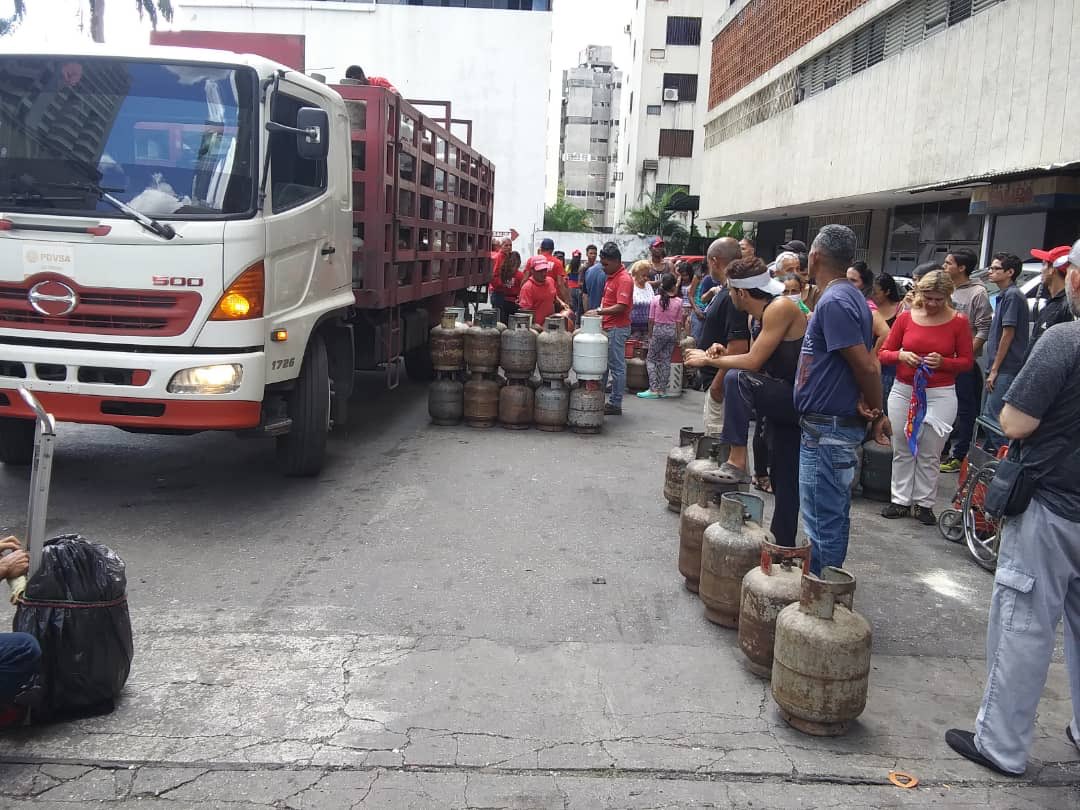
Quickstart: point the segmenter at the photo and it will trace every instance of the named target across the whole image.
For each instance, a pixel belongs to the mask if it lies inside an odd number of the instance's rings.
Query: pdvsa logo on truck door
[[[78,304],[78,295],[72,288],[61,282],[53,280],[46,280],[36,284],[30,289],[27,297],[30,304],[40,314],[53,317],[58,317],[66,315],[72,312]]]
[[[61,243],[49,244],[28,244],[23,246],[23,265],[24,275],[28,277],[43,272],[55,272],[71,277],[75,268],[74,251],[71,245]]]

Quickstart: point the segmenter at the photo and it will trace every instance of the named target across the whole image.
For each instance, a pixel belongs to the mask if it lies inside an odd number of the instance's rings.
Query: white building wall
[[[551,65],[551,12],[512,11],[293,0],[175,0],[175,29],[238,31],[305,35],[306,39],[306,68],[336,82],[350,64],[360,64],[369,74],[387,77],[406,98],[450,100],[454,117],[473,120],[473,145],[496,166],[494,229],[530,234],[543,225],[548,88]]]
[[[986,174],[1080,160],[1080,127],[1068,119],[1066,111],[1080,109],[1080,64],[1069,42],[1080,42],[1080,4],[1071,0],[1006,0],[865,70],[704,152],[701,216],[720,218],[751,212],[771,212],[818,201],[839,200],[894,191]],[[707,115],[709,121],[895,4],[896,0],[873,0]],[[734,6],[712,30],[713,36],[740,7]],[[886,207],[908,203],[906,195],[896,194]]]
[[[698,194],[699,165],[701,146],[697,131],[704,125],[701,118],[708,92],[708,72],[701,74],[701,53],[709,44],[709,23],[726,4],[725,0],[638,0],[631,26],[633,63],[624,86],[620,157],[617,169],[623,176],[616,190],[617,220],[621,221],[626,210],[640,204],[645,192],[654,193],[657,183],[687,186],[692,194]],[[706,6],[713,12],[702,20],[702,46],[667,46],[667,16],[702,17]],[[693,158],[659,158],[660,129],[683,129],[696,131]],[[663,102],[663,79],[665,72],[699,75],[697,102],[682,101],[675,103]],[[658,171],[643,173],[642,168],[644,160],[658,160]],[[647,115],[649,105],[660,105],[661,115]],[[629,105],[631,91],[633,95],[633,108]]]

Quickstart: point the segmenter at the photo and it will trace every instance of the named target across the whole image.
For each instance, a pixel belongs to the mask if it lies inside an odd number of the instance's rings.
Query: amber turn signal
[[[271,334],[271,340],[274,342],[283,342],[287,341],[288,337],[288,333],[286,329],[274,329]]]
[[[215,321],[244,320],[262,318],[264,309],[264,267],[261,260],[245,270],[231,283],[220,298],[211,315],[210,320]]]

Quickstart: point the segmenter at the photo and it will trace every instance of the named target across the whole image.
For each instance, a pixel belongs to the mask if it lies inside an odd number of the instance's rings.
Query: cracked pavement
[[[1080,754],[1062,735],[1071,710],[1060,654],[1052,666],[1040,711],[1031,767],[1021,781],[999,778],[953,755],[942,739],[947,727],[972,727],[983,684],[985,621],[992,578],[931,529],[881,520],[876,503],[856,501],[849,567],[859,580],[855,603],[875,628],[871,688],[866,711],[845,737],[809,738],[783,724],[765,683],[744,668],[734,633],[705,622],[698,600],[682,588],[676,567],[678,521],[660,497],[664,458],[680,425],[699,422],[701,394],[660,402],[631,401],[601,436],[430,427],[422,388],[408,385],[387,393],[366,377],[348,430],[332,442],[332,459],[318,481],[280,480],[270,467],[272,446],[226,436],[148,437],[64,424],[59,433],[49,532],[77,531],[113,546],[127,560],[136,654],[124,697],[113,715],[0,734],[0,807],[41,807],[416,808],[923,807],[1080,807]],[[25,473],[0,467],[0,515],[17,526],[26,498]],[[918,775],[917,790],[899,790],[886,781],[893,768]]]

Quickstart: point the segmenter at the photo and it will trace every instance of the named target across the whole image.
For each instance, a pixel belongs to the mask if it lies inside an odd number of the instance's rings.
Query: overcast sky
[[[553,23],[552,67],[548,116],[548,202],[554,201],[558,174],[559,121],[561,110],[561,74],[563,70],[575,66],[580,52],[589,45],[611,45],[616,66],[626,71],[630,61],[630,41],[624,30],[633,13],[633,0],[556,0]],[[29,0],[26,19],[11,38],[15,41],[57,44],[73,38],[88,38],[88,31],[80,30],[80,24],[89,25],[88,0]],[[149,20],[140,22],[132,0],[110,0],[106,6],[106,41],[147,40],[150,29]],[[11,14],[12,0],[0,0],[0,16]]]

